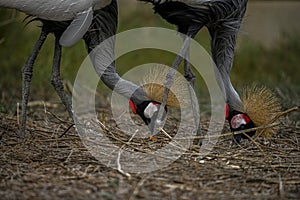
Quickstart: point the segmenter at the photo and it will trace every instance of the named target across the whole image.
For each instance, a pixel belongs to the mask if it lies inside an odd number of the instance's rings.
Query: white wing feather
[[[93,16],[93,10],[91,6],[88,10],[82,12],[77,14],[77,15],[62,35],[60,39],[60,43],[62,46],[66,46],[68,47],[73,45],[81,39],[87,31],[92,22]]]

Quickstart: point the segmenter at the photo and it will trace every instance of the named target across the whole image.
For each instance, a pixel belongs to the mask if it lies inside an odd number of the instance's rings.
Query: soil
[[[283,120],[278,134],[270,139],[259,138],[254,142],[250,140],[243,140],[240,145],[232,145],[232,137],[221,137],[217,144],[209,154],[202,159],[199,155],[200,147],[194,144],[174,162],[164,168],[148,173],[130,173],[108,167],[93,157],[84,145],[74,128],[70,119],[61,108],[39,108],[31,109],[28,115],[27,130],[25,139],[21,140],[17,118],[3,113],[0,116],[0,191],[1,199],[189,199],[277,199],[281,198],[300,199],[300,124],[287,117]],[[108,130],[104,132],[115,144],[128,149],[132,148],[136,151],[143,150],[151,151],[152,146],[162,146],[168,142],[163,136],[154,142],[146,138],[128,142],[128,138],[116,127],[108,110],[102,109],[98,113],[106,113],[105,123]],[[207,124],[209,118],[202,118],[202,124]],[[226,126],[224,132],[229,131]]]

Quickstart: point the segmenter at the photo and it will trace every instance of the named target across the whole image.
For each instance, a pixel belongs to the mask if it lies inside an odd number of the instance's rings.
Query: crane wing
[[[66,30],[63,33],[59,41],[62,46],[66,46],[68,47],[73,45],[81,39],[87,31],[92,22],[93,16],[93,10],[91,6],[89,9],[78,14],[77,15],[73,20]]]

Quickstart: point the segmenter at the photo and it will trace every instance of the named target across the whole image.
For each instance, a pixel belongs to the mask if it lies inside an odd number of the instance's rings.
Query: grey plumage
[[[89,31],[85,34],[84,39],[93,64],[95,70],[100,77],[103,82],[111,89],[117,92],[127,98],[132,100],[134,103],[139,104],[145,101],[150,101],[145,92],[142,88],[131,82],[123,79],[117,73],[115,68],[114,47],[115,39],[114,35],[116,34],[118,22],[118,16],[117,1],[113,0],[110,6],[100,10],[96,13]]]
[[[130,99],[136,104],[140,104],[146,101],[150,101],[146,94],[142,88],[128,81],[121,78],[116,71],[114,59],[114,37],[117,31],[118,19],[118,9],[117,0],[111,0],[111,3],[107,6],[93,12],[92,22],[88,30],[83,37],[88,52],[92,61],[95,71],[97,72],[101,79],[109,88]],[[42,22],[41,34],[29,58],[23,67],[22,107],[21,126],[20,131],[24,136],[26,125],[26,114],[30,87],[30,83],[32,76],[34,62],[48,34],[52,32],[55,36],[55,46],[52,70],[52,75],[51,82],[56,91],[66,108],[70,116],[73,118],[73,113],[70,99],[65,92],[63,84],[60,76],[61,46],[60,42],[63,40],[68,43],[74,41],[72,37],[77,26],[75,20],[75,26],[70,28],[70,24],[74,23],[74,21],[54,21],[37,18],[35,18],[31,21],[37,20]],[[68,29],[71,29],[71,35],[64,35]],[[100,48],[97,46],[104,42],[105,46],[104,48]],[[87,13],[87,18],[90,18],[91,13]]]
[[[231,109],[240,110],[242,109],[242,103],[239,96],[233,87],[230,80],[230,73],[232,66],[236,42],[237,33],[239,32],[240,26],[246,10],[247,0],[141,0],[139,1],[151,2],[154,6],[154,10],[170,23],[174,24],[178,27],[178,31],[188,35],[188,36],[193,38],[204,25],[208,28],[211,38],[211,48],[212,56],[217,68],[214,70],[219,70],[221,76],[217,76],[217,80],[224,94],[225,101],[229,104]]]
[[[236,44],[236,40],[246,9],[247,4],[247,0],[232,0],[230,1],[219,2],[213,6],[211,6],[212,14],[209,22],[207,25],[209,32],[211,36],[211,47],[212,57],[222,77],[222,81],[224,82],[224,93],[226,102],[231,106],[231,109],[243,111],[243,107],[242,102],[239,96],[233,87],[230,80],[230,74],[232,67],[234,57],[234,53]]]
[[[213,0],[209,1],[183,0],[143,0],[154,4],[154,9],[165,18],[169,22],[177,25],[179,31],[186,34],[184,45],[180,54],[188,56],[190,37],[194,37],[203,26],[207,26],[212,37],[211,42],[212,56],[221,75],[217,78],[226,100],[232,109],[236,109],[242,105],[239,97],[231,84],[229,75],[231,70],[237,33],[239,29],[246,7],[247,0],[227,0],[221,1]],[[116,72],[114,58],[114,35],[116,34],[118,18],[117,0],[112,0],[111,4],[99,10],[95,10],[93,19],[89,29],[83,37],[95,69],[103,82],[111,89],[130,99],[136,104],[142,104],[142,111],[148,104],[143,102],[151,101],[143,89],[136,85],[128,81],[121,78]],[[40,19],[43,23],[41,35],[32,53],[23,68],[23,96],[22,109],[21,132],[25,132],[26,109],[29,93],[29,87],[32,74],[32,67],[40,49],[49,33],[54,33],[56,38],[54,60],[53,58],[52,83],[71,116],[73,115],[70,100],[64,92],[60,76],[60,67],[61,47],[59,43],[59,39],[73,21],[53,21]],[[185,61],[185,76],[192,84],[194,76],[187,61]],[[177,69],[183,58],[179,56],[175,59],[172,68]],[[167,96],[169,91],[166,88],[160,111],[164,110]],[[168,76],[167,85],[170,86],[174,80],[171,72]],[[105,48],[96,47],[104,42]],[[90,17],[89,13],[86,17]]]
[[[98,10],[110,4],[111,0],[53,0],[50,1],[46,0],[0,0],[0,7],[11,8],[16,9],[29,15],[37,17],[44,20],[63,22],[64,21],[72,20],[69,26],[61,36],[60,44],[64,46],[72,46],[81,39],[88,29],[91,23],[94,10]]]
[[[69,47],[73,45],[79,40],[82,38],[89,28],[92,22],[93,16],[93,12],[92,8],[87,9],[89,10],[79,13],[77,16],[71,23],[63,33],[59,41],[62,46],[66,46]]]
[[[151,2],[154,6],[154,10],[170,23],[177,25],[178,31],[183,33],[192,38],[196,35],[199,30],[204,26],[208,28],[211,38],[211,51],[213,60],[215,64],[214,69],[216,75],[216,79],[223,93],[226,104],[225,109],[225,117],[228,121],[232,131],[235,131],[247,129],[255,127],[255,125],[243,108],[243,104],[238,94],[231,83],[230,74],[233,62],[237,36],[247,7],[247,0],[142,0],[140,1]],[[245,136],[241,135],[235,135],[234,138],[237,143]],[[177,69],[180,62],[173,63],[172,68]],[[181,51],[185,48],[188,50],[185,46],[189,44],[186,38]],[[188,71],[189,64],[185,63],[185,72]],[[168,91],[166,88],[164,97],[168,95]],[[251,136],[255,133],[251,132],[247,134]],[[165,97],[162,103],[164,106]],[[177,55],[176,60],[180,60]],[[184,56],[189,54],[183,53]],[[187,56],[185,60],[189,60]]]

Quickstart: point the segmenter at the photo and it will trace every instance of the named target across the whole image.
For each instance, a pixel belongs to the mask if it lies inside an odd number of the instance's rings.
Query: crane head
[[[152,120],[155,120],[156,118],[161,104],[157,102],[153,101],[145,101],[139,104],[134,103],[132,100],[129,100],[129,104],[131,109],[134,114],[138,114],[143,120],[145,123],[145,124],[149,126],[151,124]],[[167,107],[164,108],[165,111],[163,115],[163,121],[166,117]]]
[[[254,128],[255,126],[254,122],[253,122],[247,114],[242,112],[230,109],[229,105],[227,104],[226,103],[225,112],[225,116],[226,120],[228,120],[231,131],[235,132],[238,131]],[[234,141],[239,144],[241,139],[243,138],[247,138],[248,137],[243,134],[236,134],[238,135],[234,135]],[[247,132],[246,134],[251,137],[255,134],[255,131],[250,131],[252,132]]]

